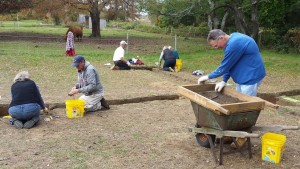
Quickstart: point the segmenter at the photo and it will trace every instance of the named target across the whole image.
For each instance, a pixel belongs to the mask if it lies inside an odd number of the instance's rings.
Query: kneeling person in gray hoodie
[[[90,64],[90,62],[86,61],[84,57],[80,55],[78,55],[74,57],[74,62],[73,60],[72,66],[77,68],[78,72],[78,81],[76,85],[72,88],[69,94],[69,95],[73,95],[78,93],[82,93],[83,95],[78,98],[85,101],[85,112],[88,112],[100,110],[102,107],[106,109],[110,109],[109,105],[106,102],[104,98],[104,93],[103,86],[102,86],[98,72],[93,65]]]

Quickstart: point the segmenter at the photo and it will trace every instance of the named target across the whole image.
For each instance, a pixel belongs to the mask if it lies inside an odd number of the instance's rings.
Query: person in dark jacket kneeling
[[[27,71],[23,71],[18,73],[15,77],[13,81],[14,82],[12,86],[11,87],[11,92],[12,100],[9,106],[9,110],[8,111],[10,116],[12,117],[11,122],[15,127],[20,129],[24,128],[28,129],[33,127],[40,119],[40,113],[41,109],[45,111],[45,105],[38,88],[34,81],[30,79],[30,75]]]
[[[172,51],[166,46],[164,46],[162,51],[160,55],[159,62],[159,67],[161,67],[161,63],[163,59],[164,61],[163,70],[165,71],[169,71],[173,72],[175,71],[176,59],[173,53],[173,51]]]

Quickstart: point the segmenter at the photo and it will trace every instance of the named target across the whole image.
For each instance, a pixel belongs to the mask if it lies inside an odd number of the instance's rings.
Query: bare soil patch
[[[9,124],[7,119],[1,119],[0,126],[1,141],[0,154],[0,168],[121,168],[235,168],[239,169],[254,168],[298,168],[299,164],[300,142],[300,131],[290,131],[279,132],[287,136],[286,147],[280,164],[276,165],[261,161],[261,139],[252,139],[253,160],[236,153],[232,153],[224,156],[224,166],[217,166],[214,161],[210,150],[199,146],[196,142],[194,135],[188,131],[188,127],[193,127],[196,122],[190,101],[182,98],[174,100],[158,100],[127,104],[112,105],[110,110],[104,110],[85,114],[84,118],[74,119],[67,119],[64,108],[56,108],[47,115],[42,115],[41,120],[37,126],[29,130],[24,129],[18,130]],[[176,94],[176,89],[178,85],[190,84],[190,82],[175,78],[168,72],[139,70],[133,71],[114,71],[109,70],[112,77],[110,85],[106,84],[106,96],[107,100],[133,98]],[[293,110],[293,113],[289,113],[287,108],[281,112],[264,110],[259,117],[256,125],[300,125],[299,109]],[[43,94],[47,101],[61,100],[60,95],[47,92]],[[60,116],[48,122],[43,120],[51,115]],[[111,85],[117,83],[114,79],[122,80],[122,87]],[[132,81],[137,82],[132,86]]]
[[[203,92],[200,92],[199,94],[205,97],[210,100],[212,100],[220,104],[224,104],[237,103],[241,102],[240,100],[231,96],[215,92],[216,91],[207,91]]]
[[[261,143],[260,139],[252,139],[252,145],[253,159],[242,157],[239,153],[229,154],[224,156],[224,166],[217,166],[214,162],[210,150],[199,146],[196,142],[194,135],[187,130],[188,127],[193,127],[196,121],[189,101],[185,99],[177,100],[164,100],[111,106],[110,110],[85,114],[84,118],[76,119],[70,119],[66,118],[64,109],[55,109],[50,113],[61,116],[48,122],[41,120],[37,127],[27,130],[18,130],[9,125],[4,118],[0,124],[1,141],[0,156],[0,168],[116,168],[232,168],[298,168],[300,148],[299,131],[287,131],[279,132],[287,136],[287,141],[284,153],[280,164],[276,165],[261,161]],[[299,117],[285,112],[281,113],[269,111],[263,111],[259,118],[257,125],[269,125],[280,124],[291,125],[300,124]],[[42,115],[42,119],[48,117],[48,115]]]

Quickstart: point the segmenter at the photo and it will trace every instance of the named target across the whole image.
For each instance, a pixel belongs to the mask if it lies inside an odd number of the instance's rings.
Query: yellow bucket
[[[66,100],[66,114],[68,118],[79,118],[84,116],[84,107],[85,103],[84,100]]]
[[[182,59],[176,59],[176,63],[175,67],[176,65],[176,70],[177,72],[181,70],[182,64]]]
[[[265,133],[262,137],[262,160],[277,164],[280,163],[281,157],[282,152],[283,152],[286,140],[286,136],[281,134],[271,133]]]

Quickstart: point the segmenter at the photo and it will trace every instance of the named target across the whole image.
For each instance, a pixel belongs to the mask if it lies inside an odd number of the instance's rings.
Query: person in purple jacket
[[[244,34],[238,33],[233,33],[229,35],[225,33],[219,29],[214,29],[209,32],[207,40],[210,45],[216,49],[224,49],[224,57],[219,67],[208,75],[203,76],[198,79],[198,84],[199,84],[209,79],[213,79],[223,75],[223,80],[215,85],[215,91],[220,92],[226,84],[230,76],[236,84],[236,91],[240,92],[244,94],[252,96],[256,96],[258,88],[266,74],[264,63],[260,54],[259,49],[254,39]]]

